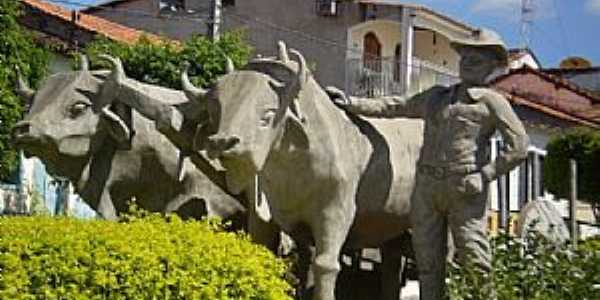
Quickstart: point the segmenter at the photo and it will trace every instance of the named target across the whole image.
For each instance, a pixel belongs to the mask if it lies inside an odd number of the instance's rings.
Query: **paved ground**
[[[418,281],[408,281],[406,287],[402,289],[402,295],[401,299],[404,300],[419,300],[419,290]]]

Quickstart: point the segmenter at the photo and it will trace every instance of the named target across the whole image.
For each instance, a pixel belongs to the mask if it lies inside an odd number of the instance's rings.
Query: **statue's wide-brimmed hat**
[[[451,46],[459,52],[462,48],[478,48],[494,50],[501,62],[508,65],[508,55],[506,46],[499,35],[495,32],[489,29],[481,28],[474,33],[472,37],[460,39],[455,39],[451,40]]]

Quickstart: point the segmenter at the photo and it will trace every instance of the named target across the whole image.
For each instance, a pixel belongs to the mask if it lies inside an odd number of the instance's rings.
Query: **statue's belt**
[[[455,175],[465,175],[473,173],[479,170],[477,166],[473,164],[469,164],[452,166],[438,166],[423,164],[419,164],[418,169],[419,172],[439,180]]]

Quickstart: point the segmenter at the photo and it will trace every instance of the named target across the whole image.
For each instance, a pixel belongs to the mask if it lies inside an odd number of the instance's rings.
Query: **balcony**
[[[401,95],[407,92],[411,94],[420,92],[435,85],[440,85],[449,86],[459,81],[458,74],[448,69],[414,57],[411,66],[404,67],[402,62],[391,57],[387,58],[364,60],[360,58],[346,60],[346,67],[347,72],[346,81],[346,91],[353,96],[368,97],[377,97],[395,95]],[[408,91],[404,91],[401,82],[401,72],[410,72],[410,86]]]

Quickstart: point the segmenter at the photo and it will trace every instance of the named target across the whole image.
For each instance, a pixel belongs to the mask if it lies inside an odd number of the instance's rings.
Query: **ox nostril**
[[[230,137],[225,141],[224,150],[226,150],[230,149],[234,147],[240,142],[240,138],[236,137],[238,136],[233,136],[231,137]]]
[[[215,154],[222,154],[222,152],[229,150],[233,148],[240,142],[240,138],[236,136],[225,137],[221,136],[212,136],[214,137],[209,137],[208,142],[208,146],[209,150]]]

